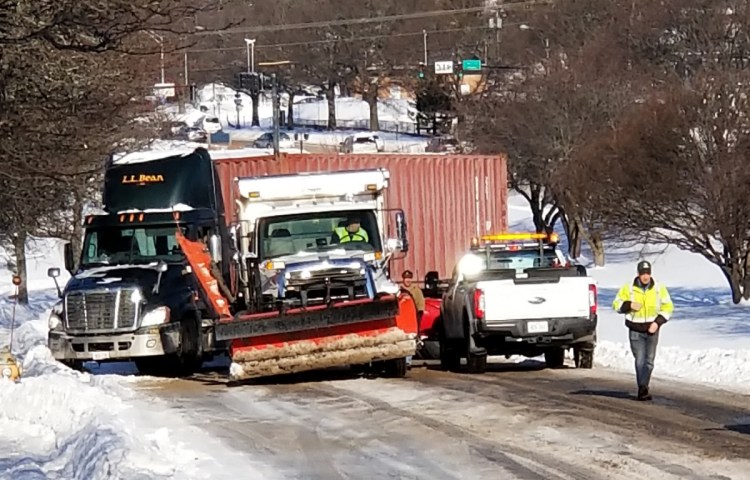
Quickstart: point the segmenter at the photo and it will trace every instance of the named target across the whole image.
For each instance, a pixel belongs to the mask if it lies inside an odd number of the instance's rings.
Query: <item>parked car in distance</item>
[[[214,116],[205,116],[202,122],[202,127],[206,132],[210,134],[212,133],[216,133],[222,130],[222,126],[218,118]]]
[[[204,130],[198,127],[189,127],[185,129],[182,137],[190,141],[199,142],[208,142],[208,133]]]
[[[432,153],[456,153],[461,151],[461,146],[457,139],[451,136],[438,136],[430,139],[425,149],[425,152]]]
[[[273,148],[273,132],[265,132],[253,142],[253,147],[258,148]],[[280,132],[279,139],[279,148],[294,148],[294,142],[288,134],[284,132]]]
[[[384,142],[377,134],[366,132],[348,136],[340,145],[340,153],[379,153],[384,152],[385,148]]]

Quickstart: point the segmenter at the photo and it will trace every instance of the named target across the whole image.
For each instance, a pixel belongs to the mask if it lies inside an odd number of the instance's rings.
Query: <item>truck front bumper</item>
[[[178,323],[152,327],[143,328],[131,333],[107,335],[103,334],[93,335],[72,335],[62,331],[49,331],[48,344],[53,356],[57,360],[99,361],[118,360],[125,360],[136,357],[157,356],[176,352],[180,346],[180,327]]]
[[[597,323],[597,316],[591,318],[587,317],[579,318],[555,318],[524,320],[502,321],[495,322],[489,321],[481,321],[476,336],[480,339],[486,339],[491,338],[495,341],[502,339],[505,343],[530,344],[536,344],[542,346],[569,345],[575,343],[594,342]]]

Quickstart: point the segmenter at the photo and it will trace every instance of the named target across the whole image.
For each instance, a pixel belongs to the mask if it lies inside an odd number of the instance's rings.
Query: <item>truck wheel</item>
[[[574,359],[576,368],[589,369],[593,368],[594,349],[584,349],[579,347],[574,349]]]
[[[85,371],[84,364],[84,362],[80,360],[62,360],[61,363],[71,369],[76,371],[83,372]]]
[[[564,364],[565,354],[565,350],[560,347],[546,349],[544,353],[545,360],[547,367],[552,368],[561,368]]]
[[[202,364],[202,341],[200,327],[200,318],[192,319],[185,319],[180,322],[180,347],[178,352],[163,356],[145,357],[134,360],[138,369],[143,375],[166,377],[185,377],[194,374]]]
[[[442,334],[439,343],[439,353],[441,369],[444,371],[458,371],[460,367],[460,354],[457,348],[455,348],[455,342],[444,338]]]
[[[386,361],[384,367],[384,376],[391,378],[402,378],[406,376],[407,370],[407,365],[406,358],[399,358]]]
[[[467,354],[467,369],[469,373],[474,374],[481,374],[486,372],[487,364],[487,354],[479,355]]]

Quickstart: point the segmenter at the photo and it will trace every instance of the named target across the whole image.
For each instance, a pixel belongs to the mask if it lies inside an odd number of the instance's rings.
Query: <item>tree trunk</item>
[[[85,190],[86,186],[84,184],[80,189],[75,189],[74,194],[73,217],[73,224],[71,230],[71,235],[70,239],[72,251],[76,253],[81,252],[82,248],[82,239],[84,227],[84,215],[83,217]],[[80,259],[80,255],[74,255],[74,270],[77,270]]]
[[[288,97],[289,96],[288,100],[287,123],[288,129],[293,129],[294,127],[293,110],[293,101],[295,96],[294,92],[289,91]]]
[[[584,227],[583,223],[578,216],[575,216],[573,221],[578,224],[579,231],[581,236],[589,245],[594,256],[594,262],[596,266],[605,266],[605,252],[604,243],[600,232],[596,231],[590,232]]]
[[[722,271],[729,282],[732,296],[732,300],[734,304],[739,304],[743,298],[743,284],[747,284],[747,277],[743,281],[738,262],[733,262],[729,265],[725,265],[721,267]]]
[[[742,290],[742,295],[745,300],[750,300],[750,254],[749,252],[745,259],[744,263],[744,267],[742,270],[743,283],[742,287],[743,291]]]
[[[581,227],[573,218],[572,220],[566,215],[561,215],[561,219],[566,236],[568,240],[568,256],[574,259],[580,257],[582,248]]]
[[[18,288],[18,304],[28,305],[28,289],[27,285],[26,250],[26,244],[27,234],[24,232],[20,232],[16,235],[14,235],[13,240],[14,249],[16,264],[16,270],[15,274],[19,276],[21,280],[21,283]]]
[[[594,255],[594,261],[595,265],[601,267],[605,266],[605,252],[604,243],[601,234],[598,232],[594,232],[591,239],[592,241],[591,245],[592,251]]]
[[[328,89],[326,91],[326,95],[328,106],[328,130],[335,130],[337,126],[336,116],[335,91],[335,82],[329,81],[328,85]]]
[[[369,106],[370,111],[369,120],[369,127],[370,131],[380,131],[378,109],[378,80],[374,79],[368,86],[366,93],[366,100]]]
[[[259,101],[260,97],[259,93],[251,93],[252,109],[252,121],[251,126],[260,126],[259,117]]]

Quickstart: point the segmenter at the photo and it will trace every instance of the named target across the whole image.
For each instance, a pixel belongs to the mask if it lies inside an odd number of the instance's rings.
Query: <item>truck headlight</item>
[[[139,289],[135,289],[131,294],[130,299],[132,303],[136,304],[140,303],[143,299],[143,297],[140,290]]]
[[[9,367],[5,367],[2,371],[2,374],[4,378],[9,378],[11,377],[13,372],[12,371]]]
[[[54,305],[50,313],[48,321],[48,326],[49,330],[54,330],[59,329],[62,325],[63,305],[62,300]]]
[[[154,326],[160,325],[168,322],[170,318],[170,310],[167,306],[162,306],[154,309],[145,314],[141,322],[141,327]]]

